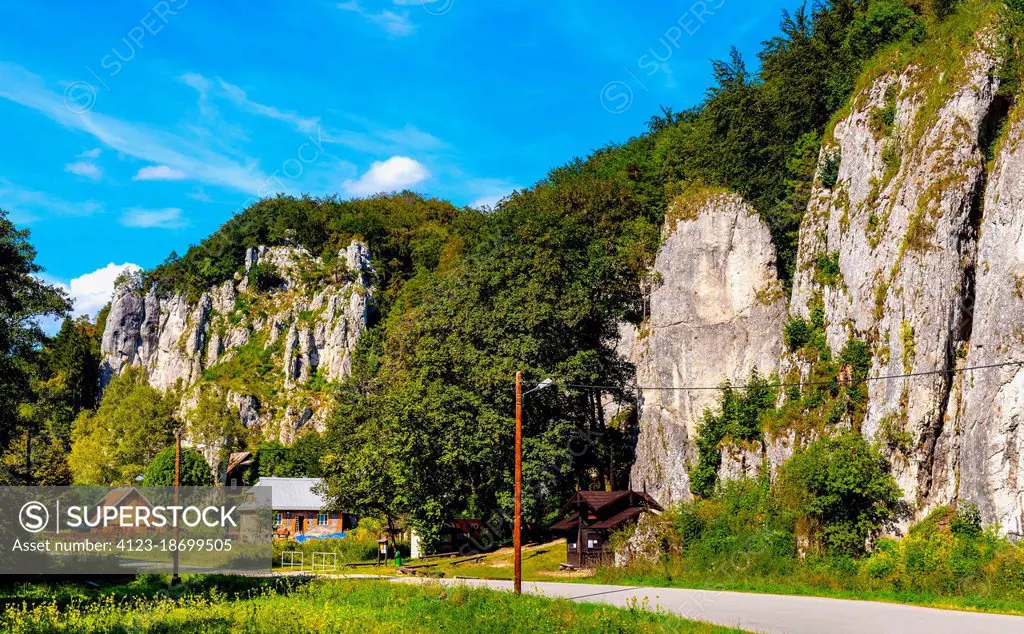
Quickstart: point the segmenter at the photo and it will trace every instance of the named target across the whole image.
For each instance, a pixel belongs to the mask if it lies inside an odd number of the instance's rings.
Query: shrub
[[[896,521],[906,513],[900,489],[891,474],[888,460],[854,431],[836,437],[817,440],[791,458],[781,468],[778,483],[780,497],[809,529],[809,537],[813,538],[830,553],[856,555],[863,553],[869,539],[875,538],[884,530],[894,528]]]
[[[720,443],[728,436],[741,441],[761,441],[763,421],[766,414],[773,411],[778,397],[777,377],[764,378],[754,368],[743,390],[734,390],[727,381],[721,387],[718,411],[706,409],[697,431],[698,464],[691,472],[691,491],[702,497],[710,497],[714,491],[718,470],[721,465]]]
[[[270,263],[258,263],[250,267],[248,275],[249,285],[254,287],[262,292],[268,291],[279,287],[285,282],[274,265]]]
[[[841,153],[837,150],[825,152],[819,172],[819,176],[822,184],[826,189],[833,189],[838,181],[839,171],[841,164]]]
[[[811,340],[812,329],[809,323],[804,319],[797,317],[791,317],[785,326],[784,333],[785,343],[790,351],[795,352],[801,349]]]
[[[967,504],[957,509],[950,521],[950,531],[957,536],[969,538],[975,538],[981,535],[982,531],[982,520],[980,511],[976,504]]]
[[[181,452],[180,482],[182,486],[210,486],[213,482],[212,470],[205,458],[196,449],[184,448]],[[159,453],[146,470],[143,479],[143,486],[174,486],[175,457],[176,452],[175,447],[168,447]]]
[[[814,277],[816,282],[824,286],[834,286],[838,283],[840,275],[839,252],[835,251],[833,252],[819,254],[815,260],[814,271]]]

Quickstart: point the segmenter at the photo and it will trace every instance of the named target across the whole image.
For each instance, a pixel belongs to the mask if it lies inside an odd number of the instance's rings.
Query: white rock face
[[[1024,121],[1018,112],[1009,112],[1010,123],[991,165],[986,159],[993,137],[1007,116],[1009,101],[998,95],[997,60],[982,47],[966,56],[966,66],[939,91],[933,76],[917,68],[884,76],[854,98],[853,106],[823,145],[822,164],[836,154],[841,158],[835,185],[816,184],[802,227],[789,313],[807,318],[815,305],[823,308],[827,340],[836,353],[853,337],[871,344],[870,382],[864,420],[843,422],[887,447],[896,478],[919,517],[944,502],[974,503],[1005,532],[1024,533],[1024,365],[971,369],[1024,360]],[[783,311],[776,303],[752,305],[750,295],[772,281],[767,233],[748,218],[742,231],[721,201],[669,234],[655,266],[665,285],[653,294],[650,322],[634,341],[623,336],[620,349],[636,365],[640,386],[714,385],[724,378],[741,382],[751,368],[807,371],[806,362],[781,350]],[[715,392],[645,392],[633,486],[649,490],[663,503],[688,496],[688,464],[696,460],[692,437],[704,408],[715,403]],[[720,479],[754,474],[765,463],[776,468],[804,441],[791,432],[767,439],[761,450],[723,447]],[[739,232],[750,238],[737,243]]]
[[[798,263],[790,312],[807,317],[815,297],[824,304],[827,340],[837,352],[851,336],[872,343],[872,377],[951,370],[957,362],[957,350],[966,346],[965,303],[969,301],[977,243],[977,204],[985,178],[985,158],[979,143],[992,111],[998,83],[994,77],[997,60],[979,50],[968,57],[962,78],[933,115],[923,108],[924,95],[937,89],[923,84],[921,69],[911,68],[902,74],[882,77],[867,92],[855,97],[853,112],[835,127],[834,143],[826,143],[823,153],[838,152],[842,158],[837,183],[830,189],[817,185],[801,228]],[[861,433],[875,439],[882,430],[908,432],[913,442],[905,450],[892,452],[896,478],[911,502],[918,502],[920,513],[955,496],[955,454],[951,435],[957,397],[950,373],[869,383],[869,402]],[[839,280],[829,285],[815,272],[822,258],[838,262]],[[887,108],[896,115],[889,131],[880,122]]]
[[[966,362],[967,368],[1024,360],[1024,146],[1024,123],[1018,119],[1010,128],[990,176],[985,198],[978,255],[977,288],[971,342]],[[959,423],[959,499],[978,504],[986,518],[997,523],[1005,532],[1024,533],[1024,408],[1024,366],[1011,366],[970,371],[963,375],[963,401]]]
[[[258,292],[250,288],[247,274],[211,289],[194,302],[181,295],[163,297],[125,285],[116,289],[101,342],[103,386],[129,366],[144,367],[150,384],[162,390],[181,389],[184,410],[193,399],[190,390],[205,380],[204,372],[229,362],[242,346],[257,345],[268,351],[285,390],[281,403],[262,403],[258,394],[237,393],[238,386],[230,385],[224,388],[229,404],[238,408],[243,424],[289,440],[297,429],[312,420],[319,429],[327,412],[304,387],[316,374],[330,381],[341,379],[351,371],[351,355],[361,334],[366,330],[372,292],[372,266],[368,248],[356,240],[338,255],[346,270],[323,272],[323,265],[300,247],[257,247],[246,253],[246,271],[259,264],[272,266],[281,282],[279,287]]]
[[[666,227],[664,242],[653,269],[662,282],[652,291],[649,322],[634,336],[630,358],[637,366],[638,384],[645,387],[716,386],[725,380],[743,385],[754,368],[766,375],[776,371],[783,350],[782,336],[786,307],[775,272],[775,254],[767,227],[741,198],[726,194],[710,194],[694,217]],[[649,491],[662,504],[690,498],[688,463],[695,459],[692,438],[705,408],[716,404],[717,391],[643,390],[637,456],[631,480],[632,489]]]

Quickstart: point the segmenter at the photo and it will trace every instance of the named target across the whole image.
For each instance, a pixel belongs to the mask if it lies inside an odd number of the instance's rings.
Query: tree
[[[213,484],[213,477],[211,467],[201,453],[192,448],[182,448],[181,453],[180,480],[181,486],[209,486]],[[172,446],[161,451],[153,460],[144,472],[143,486],[174,486],[174,477],[176,448]]]
[[[48,285],[40,280],[41,267],[35,262],[36,252],[29,242],[29,231],[17,229],[9,220],[6,211],[0,210],[0,451],[6,450],[11,438],[26,422],[21,415],[20,405],[31,401],[31,378],[36,351],[47,340],[37,321],[42,317],[64,317],[70,309],[70,301],[61,289]],[[27,429],[28,433],[35,433],[35,429]]]
[[[73,475],[68,462],[68,453],[60,440],[52,440],[40,451],[40,458],[33,461],[35,467],[34,474],[34,484],[38,486],[70,486],[73,482]]]
[[[108,385],[98,409],[94,412],[84,411],[75,421],[72,428],[72,449],[68,460],[76,483],[101,485],[130,484],[165,446],[171,443],[178,424],[174,417],[174,399],[147,384],[142,369],[130,368]]]
[[[186,435],[190,440],[217,453],[218,463],[225,461],[230,453],[247,445],[250,432],[242,425],[237,408],[229,408],[225,398],[221,396],[210,386],[203,385],[200,389],[199,396],[195,406],[184,414]]]
[[[256,478],[261,477],[322,477],[321,461],[323,450],[323,441],[321,435],[314,431],[308,431],[297,438],[291,446],[287,447],[277,440],[264,441],[260,443],[255,453],[252,471]],[[256,479],[250,476],[250,480]]]
[[[902,492],[891,473],[889,461],[859,434],[851,431],[837,437],[819,439],[797,453],[782,466],[776,485],[778,494],[788,507],[795,510],[798,527],[803,527],[808,535],[830,552],[853,555],[864,553],[868,541],[878,536],[882,531],[893,529],[897,520],[907,515],[907,508],[902,499]]]

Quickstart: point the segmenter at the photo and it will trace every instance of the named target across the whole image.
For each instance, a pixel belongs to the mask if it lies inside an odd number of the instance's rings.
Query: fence
[[[331,552],[313,552],[312,557],[311,569],[314,573],[319,569],[323,571],[329,570],[332,571],[337,571],[337,553]],[[328,564],[328,557],[330,557],[331,562]],[[320,559],[318,564],[318,555]]]

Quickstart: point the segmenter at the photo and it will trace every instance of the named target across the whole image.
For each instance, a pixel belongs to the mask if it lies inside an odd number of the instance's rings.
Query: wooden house
[[[135,518],[139,512],[137,508],[145,508],[152,512],[153,506],[142,494],[137,488],[131,486],[115,487],[104,495],[97,504],[97,509],[93,513],[99,512],[99,508],[110,507],[120,509],[129,507],[128,517]],[[154,530],[146,526],[121,526],[118,519],[103,527],[93,528],[91,532],[116,533],[129,534]],[[130,521],[134,523],[134,519]]]
[[[357,520],[352,514],[327,510],[328,502],[316,489],[323,481],[318,478],[295,478],[263,477],[253,486],[270,488],[274,533],[292,535],[316,536],[344,532],[355,527]]]
[[[567,564],[576,567],[592,567],[610,558],[614,555],[608,547],[609,536],[614,531],[635,523],[644,512],[662,512],[662,508],[648,493],[632,491],[577,491],[561,511],[563,519],[551,526],[551,531],[565,535],[567,543]]]

